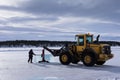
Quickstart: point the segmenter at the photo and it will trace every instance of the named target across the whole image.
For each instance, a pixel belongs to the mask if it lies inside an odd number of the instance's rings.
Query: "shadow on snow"
[[[51,66],[61,68],[59,67],[63,68],[67,68],[70,69],[68,68],[72,69],[70,68],[74,69],[78,68],[79,69],[94,70],[95,71],[106,71],[116,73],[120,73],[120,66],[108,65],[102,65],[100,66],[96,65],[92,67],[87,67],[82,64],[78,63],[80,64],[76,64],[64,65],[60,64],[62,63],[55,62],[51,62],[49,63],[34,63],[34,65],[36,65],[40,67],[49,68],[51,68]]]

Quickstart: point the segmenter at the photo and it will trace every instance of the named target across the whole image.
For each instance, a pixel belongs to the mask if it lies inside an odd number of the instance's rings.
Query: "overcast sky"
[[[101,35],[100,40],[110,40],[114,41],[115,40],[120,41],[120,0],[0,0],[0,41],[7,40],[61,40],[65,41],[66,40],[71,41],[75,40],[74,36],[75,34],[84,33],[90,33],[95,35],[96,37],[99,33]]]

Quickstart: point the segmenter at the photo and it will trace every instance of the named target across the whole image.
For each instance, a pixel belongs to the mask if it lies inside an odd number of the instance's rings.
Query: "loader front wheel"
[[[59,58],[59,59],[61,63],[61,64],[65,65],[69,65],[71,61],[70,56],[68,53],[62,53]]]
[[[86,66],[94,66],[95,62],[96,64],[96,59],[94,54],[92,53],[85,53],[82,57],[83,64]]]

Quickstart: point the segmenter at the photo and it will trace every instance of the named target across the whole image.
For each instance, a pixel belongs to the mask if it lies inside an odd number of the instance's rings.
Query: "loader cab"
[[[88,44],[93,43],[93,35],[89,34],[78,34],[77,36],[76,34],[77,41],[77,45],[80,46],[84,46],[85,47],[87,43],[90,43]]]
[[[89,34],[79,34],[77,35],[76,36],[76,41],[77,39],[76,48],[77,52],[82,52],[85,48],[90,46],[91,43],[93,43],[93,35]]]

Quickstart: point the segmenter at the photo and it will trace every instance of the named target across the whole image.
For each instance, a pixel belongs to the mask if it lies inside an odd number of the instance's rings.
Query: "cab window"
[[[86,40],[88,43],[92,43],[92,36],[88,36],[87,35]]]
[[[78,39],[78,44],[80,45],[84,45],[84,36],[80,36]]]

